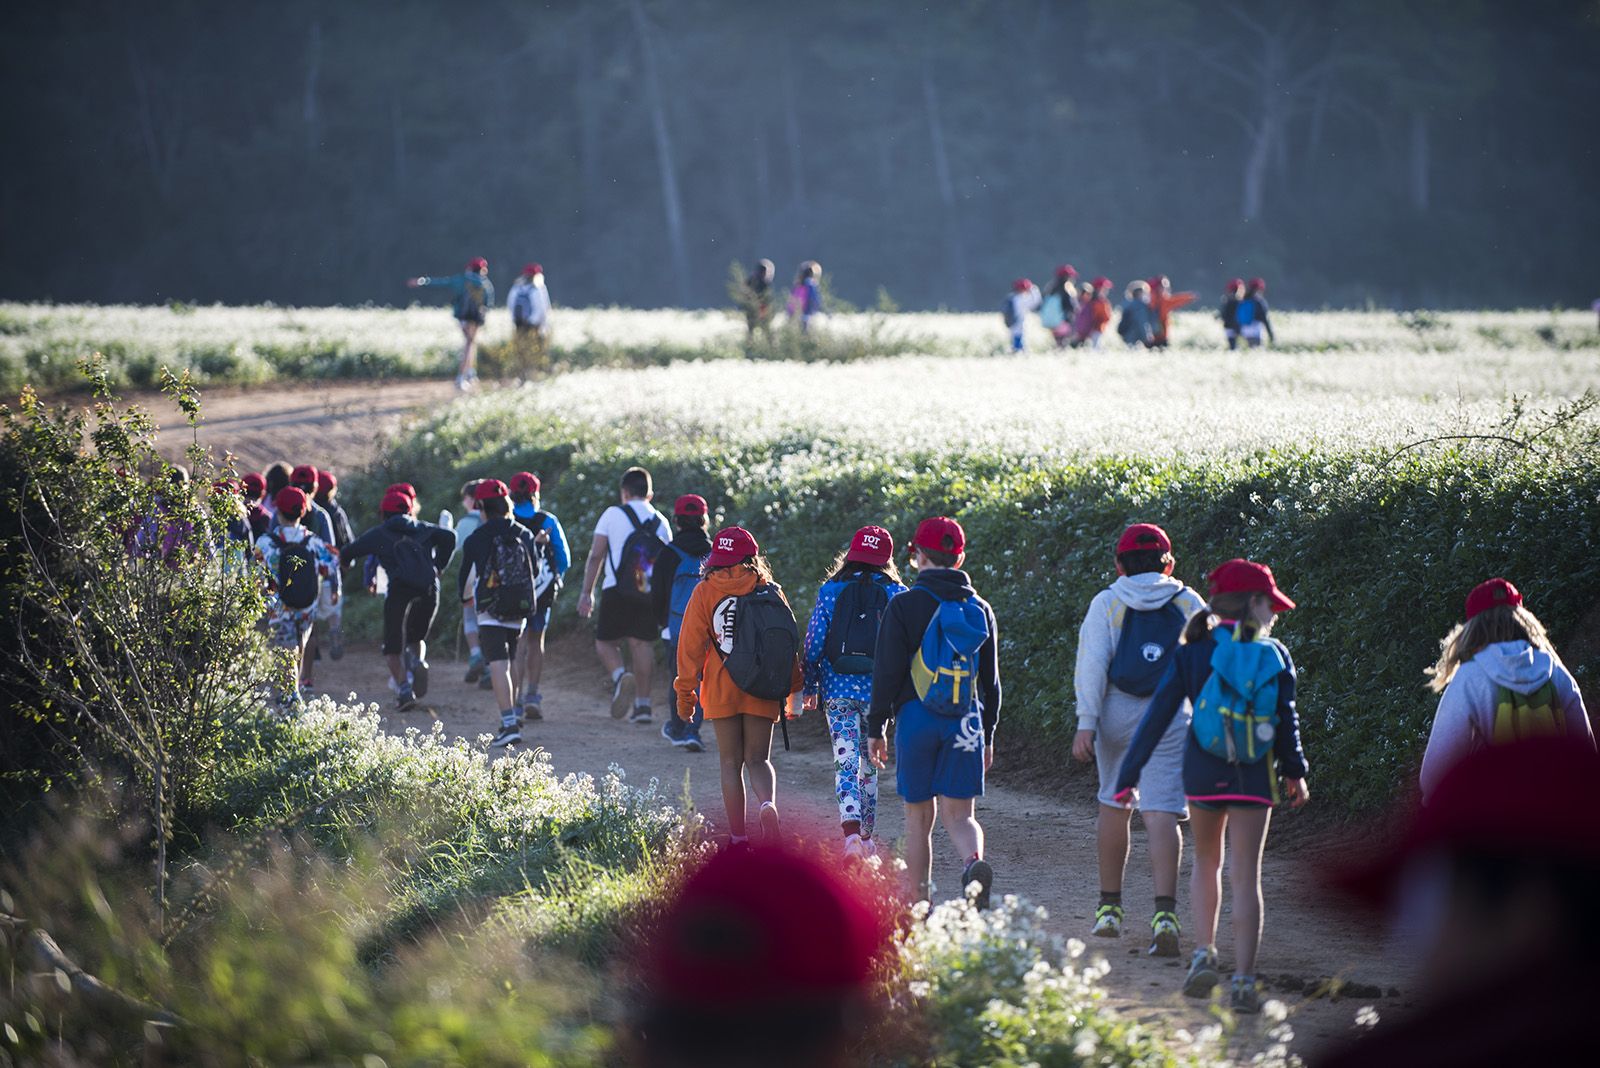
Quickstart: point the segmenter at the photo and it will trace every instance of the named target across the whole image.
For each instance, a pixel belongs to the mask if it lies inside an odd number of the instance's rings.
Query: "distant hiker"
[[[291,694],[287,692],[279,699],[285,708],[298,708],[311,694],[311,687],[303,682],[306,647],[310,637],[322,584],[331,584],[335,602],[339,596],[338,562],[331,549],[322,539],[302,525],[302,518],[310,507],[310,500],[302,490],[287,486],[279,490],[274,499],[277,525],[256,540],[256,550],[264,568],[269,590],[268,623],[271,642],[277,648],[290,650],[291,670],[299,688]]]
[[[1071,339],[1073,332],[1073,321],[1079,305],[1076,269],[1069,264],[1057,267],[1052,280],[1044,291],[1039,311],[1041,325],[1051,333],[1058,347],[1064,347]]]
[[[474,492],[484,520],[464,543],[458,577],[458,592],[463,602],[472,601],[476,611],[480,644],[500,717],[500,727],[490,744],[493,749],[521,743],[523,716],[513,691],[511,666],[526,622],[535,609],[536,546],[532,532],[512,520],[508,485],[496,479],[481,479]]]
[[[332,471],[318,469],[315,503],[329,515],[334,535],[334,548],[340,556],[341,580],[345,578],[345,570],[350,563],[343,553],[355,536],[349,517],[337,500],[338,480]],[[318,619],[328,623],[329,653],[331,659],[340,660],[343,654],[342,622],[343,602],[327,603],[327,590],[324,589],[324,602],[319,602]]]
[[[820,707],[825,711],[833,747],[836,791],[845,857],[861,858],[878,855],[874,832],[878,793],[877,770],[866,755],[866,728],[879,627],[891,599],[907,590],[895,566],[893,536],[881,526],[865,526],[856,532],[847,548],[834,561],[817,595],[805,637],[803,707],[808,713]]]
[[[1240,333],[1240,324],[1239,309],[1245,293],[1244,280],[1235,278],[1228,282],[1223,293],[1223,299],[1219,313],[1228,349],[1232,351],[1237,349]]]
[[[319,477],[319,470],[311,464],[302,464],[293,468],[290,475],[290,486],[301,490],[307,499],[308,504],[301,522],[338,556],[336,532],[331,514],[315,501]],[[314,625],[308,641],[302,668],[302,686],[306,688],[314,687],[314,666],[320,656],[318,636]],[[323,586],[314,621],[324,623],[324,630],[330,627],[336,613],[340,613],[338,602],[330,600],[328,587]]]
[[[456,531],[416,520],[411,514],[412,502],[399,489],[386,492],[380,503],[381,524],[363,533],[346,547],[343,555],[348,561],[371,555],[380,561],[387,575],[387,593],[384,605],[382,649],[397,697],[397,711],[406,711],[429,692],[429,668],[426,642],[439,604],[440,576],[457,546]]]
[[[689,600],[701,580],[706,558],[711,553],[709,508],[705,499],[696,493],[679,496],[673,505],[675,537],[660,553],[652,570],[651,589],[653,606],[664,640],[666,669],[670,673],[668,689],[675,693],[678,642]],[[666,715],[660,732],[673,746],[697,753],[705,750],[699,731],[705,715],[697,701],[693,717],[687,723],[675,714]]]
[[[791,322],[797,324],[802,333],[807,333],[812,320],[816,316],[825,312],[820,284],[822,269],[818,261],[808,260],[800,265],[787,304],[787,314]]]
[[[1080,629],[1075,674],[1078,726],[1072,753],[1080,762],[1094,761],[1099,777],[1097,833],[1100,895],[1091,932],[1098,937],[1120,937],[1123,925],[1122,887],[1129,854],[1132,809],[1116,802],[1116,779],[1126,752],[1150,699],[1174,654],[1188,618],[1206,606],[1203,597],[1172,576],[1175,563],[1169,536],[1157,525],[1142,523],[1128,527],[1114,546],[1117,579],[1093,598]],[[1139,778],[1138,805],[1147,833],[1155,893],[1150,956],[1177,957],[1181,927],[1175,910],[1182,848],[1181,822],[1189,817],[1183,782],[1184,749],[1188,735],[1187,717],[1179,715],[1161,737]]]
[[[1129,348],[1152,347],[1156,326],[1155,315],[1150,303],[1150,291],[1147,282],[1136,280],[1128,285],[1125,291],[1125,301],[1121,308],[1117,330],[1118,334]]]
[[[476,610],[470,602],[463,602],[462,607],[462,633],[470,652],[464,680],[467,684],[481,683],[483,688],[490,688],[491,684],[487,674],[487,668],[479,643]],[[461,488],[460,497],[463,514],[455,526],[459,545],[463,545],[482,522],[482,516],[475,492],[480,480],[474,479],[465,483]]]
[[[870,761],[882,770],[889,756],[885,732],[890,720],[896,720],[895,754],[898,792],[905,801],[907,874],[915,900],[932,898],[932,833],[939,818],[964,864],[961,892],[976,882],[975,906],[987,909],[995,874],[984,857],[985,837],[974,811],[994,756],[994,736],[1001,706],[997,629],[993,609],[977,594],[962,566],[967,541],[960,523],[948,517],[924,519],[913,536],[913,561],[918,573],[911,590],[890,600],[881,623],[875,655],[867,729]]]
[[[747,327],[747,337],[753,337],[758,329],[765,333],[770,333],[770,326],[775,310],[773,283],[775,278],[775,266],[770,259],[760,259],[740,284],[734,296],[737,303],[744,315]]]
[[[660,634],[651,594],[653,566],[671,534],[668,522],[651,504],[653,489],[649,471],[636,466],[623,473],[619,487],[619,503],[608,507],[597,520],[587,561],[577,611],[585,619],[596,613],[596,651],[612,680],[611,716],[646,725],[653,720],[651,687],[654,662],[654,643]],[[631,671],[624,667],[622,645],[628,644]],[[597,604],[594,592],[598,580],[600,588]]]
[[[1297,809],[1310,798],[1296,712],[1296,673],[1287,649],[1269,634],[1278,613],[1296,606],[1276,585],[1270,567],[1236,558],[1218,566],[1208,577],[1210,604],[1189,618],[1180,647],[1158,684],[1117,773],[1115,802],[1126,806],[1138,801],[1137,784],[1186,700],[1193,708],[1183,770],[1186,799],[1191,805],[1195,855],[1191,883],[1192,918],[1198,942],[1182,990],[1187,996],[1204,997],[1222,980],[1215,946],[1225,834],[1232,853],[1228,866],[1236,953],[1229,1002],[1233,1012],[1251,1014],[1261,1011],[1255,968],[1262,928],[1261,858],[1273,806],[1278,803],[1280,775],[1288,802]]]
[[[1091,348],[1100,349],[1102,339],[1112,320],[1112,311],[1109,295],[1113,282],[1101,275],[1089,284],[1089,295],[1081,302],[1079,311],[1075,319],[1075,343],[1081,345],[1087,343]]]
[[[754,537],[741,527],[727,527],[714,535],[703,578],[690,595],[679,636],[674,686],[677,718],[689,723],[695,714],[697,703],[713,726],[718,746],[722,793],[732,845],[747,842],[745,773],[759,804],[758,821],[763,840],[770,844],[778,839],[781,824],[775,802],[775,773],[771,760],[772,733],[791,696],[801,691],[800,637],[793,613]]]
[[[1236,313],[1238,319],[1240,335],[1251,348],[1261,347],[1263,333],[1274,346],[1275,336],[1270,320],[1267,302],[1265,297],[1266,283],[1260,277],[1248,281],[1243,299],[1239,303]]]
[[[406,280],[407,287],[444,287],[453,291],[452,312],[462,332],[464,341],[456,379],[457,388],[461,390],[472,388],[477,383],[476,360],[476,343],[478,332],[486,321],[488,309],[493,306],[495,297],[486,258],[479,257],[469,260],[462,274],[438,277],[421,276]]]
[[[1156,316],[1155,331],[1150,348],[1168,348],[1172,313],[1196,301],[1196,294],[1192,292],[1173,293],[1170,279],[1163,275],[1152,277],[1149,281],[1152,308]]]
[[[572,561],[567,539],[559,520],[541,507],[541,481],[532,472],[519,472],[512,477],[509,486],[514,518],[534,535],[536,550],[535,586],[536,600],[533,612],[529,615],[517,657],[513,662],[512,678],[519,706],[526,720],[542,720],[542,697],[539,690],[545,654],[545,639],[556,599]]]
[[[1443,775],[1469,753],[1486,746],[1537,736],[1565,736],[1593,747],[1594,740],[1581,691],[1557,654],[1541,621],[1524,605],[1521,593],[1506,578],[1493,578],[1473,588],[1466,601],[1465,619],[1442,638],[1440,659],[1429,672],[1431,688],[1442,694],[1423,758],[1420,777],[1424,804],[1428,802]]]
[[[1025,347],[1025,336],[1026,316],[1041,306],[1041,297],[1039,289],[1029,278],[1019,278],[1013,282],[1010,293],[1002,304],[1002,316],[1010,335],[1011,352],[1022,352]]]
[[[547,335],[550,301],[542,265],[532,262],[524,267],[520,276],[509,288],[507,299],[507,307],[510,312],[515,332],[518,337],[531,336],[542,340]]]

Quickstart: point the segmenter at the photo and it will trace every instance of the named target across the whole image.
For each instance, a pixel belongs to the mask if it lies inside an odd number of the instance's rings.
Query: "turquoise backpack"
[[[1257,763],[1272,751],[1277,729],[1278,677],[1288,665],[1280,649],[1271,640],[1235,641],[1231,630],[1219,627],[1212,632],[1216,643],[1211,659],[1212,672],[1193,703],[1192,731],[1203,750],[1232,764]]]

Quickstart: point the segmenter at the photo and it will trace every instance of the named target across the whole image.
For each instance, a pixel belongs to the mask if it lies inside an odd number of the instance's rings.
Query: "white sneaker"
[[[858,834],[851,834],[845,838],[842,851],[845,858],[850,859],[863,859],[868,855],[865,840]]]

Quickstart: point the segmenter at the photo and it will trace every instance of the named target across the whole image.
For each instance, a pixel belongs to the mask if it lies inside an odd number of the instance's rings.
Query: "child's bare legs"
[[[497,704],[497,711],[503,712],[514,707],[511,674],[511,659],[491,661],[488,665],[488,675]]]
[[[1235,973],[1242,975],[1254,975],[1263,922],[1263,903],[1260,877],[1262,853],[1271,815],[1271,807],[1250,805],[1231,808],[1228,821],[1229,855],[1229,882],[1232,896],[1236,962]]]
[[[1097,832],[1099,887],[1102,892],[1120,893],[1130,850],[1130,827],[1132,810],[1100,804],[1099,808]]]
[[[744,723],[747,718],[739,714],[711,720],[717,741],[722,794],[730,833],[734,838],[747,837],[745,793],[742,772],[746,749]]]
[[[527,637],[523,647],[525,651],[522,684],[524,693],[531,694],[538,693],[541,680],[545,651],[545,632],[542,630]]]
[[[460,326],[463,334],[464,340],[458,375],[462,379],[469,379],[475,375],[476,339],[480,324],[469,320],[459,320]]]
[[[910,892],[913,900],[929,900],[932,882],[931,838],[937,813],[937,799],[921,802],[906,802],[906,850],[907,878],[911,881]]]
[[[1192,812],[1194,859],[1191,880],[1191,908],[1194,933],[1198,947],[1214,946],[1220,908],[1223,837],[1228,818],[1228,810],[1211,810],[1195,807]]]
[[[741,715],[743,734],[743,765],[749,777],[751,792],[755,794],[758,804],[775,801],[775,770],[770,758],[773,732],[776,721],[768,720],[763,717]]]
[[[392,679],[397,687],[404,688],[407,683],[407,673],[404,663],[403,654],[386,654],[385,660]]]
[[[1154,891],[1156,897],[1176,897],[1179,868],[1181,863],[1183,839],[1178,815],[1174,813],[1154,811],[1142,811],[1142,817],[1146,828],[1152,868]]]
[[[975,802],[973,798],[957,799],[940,796],[938,808],[946,831],[963,864],[974,857],[982,858],[984,846],[984,833],[974,814]]]
[[[654,661],[654,641],[630,638],[627,643],[630,649],[630,668],[635,677],[636,687],[636,702],[649,703],[651,699]]]

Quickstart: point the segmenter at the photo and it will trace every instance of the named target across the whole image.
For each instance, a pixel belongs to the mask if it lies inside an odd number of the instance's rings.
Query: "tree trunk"
[[[314,158],[319,144],[320,122],[318,99],[318,85],[320,73],[322,42],[320,20],[314,19],[310,26],[307,49],[306,72],[302,109],[307,159]]]
[[[393,174],[394,186],[397,191],[403,190],[407,180],[407,155],[402,107],[399,98],[391,100],[391,132],[393,163]]]
[[[931,68],[924,63],[922,86],[932,151],[936,184],[943,208],[949,275],[956,287],[956,298],[959,308],[973,307],[971,285],[967,270],[968,263],[963,240],[954,186],[948,156],[937,87],[933,79]]]
[[[635,31],[639,41],[656,151],[670,255],[674,267],[676,298],[681,307],[689,303],[689,260],[684,229],[683,212],[665,106],[665,99],[651,30],[641,0],[631,0],[630,7]]]
[[[601,231],[600,221],[604,212],[602,201],[600,105],[601,82],[599,76],[600,63],[597,53],[595,18],[595,5],[586,5],[582,10],[578,56],[578,81],[575,92],[578,127],[578,155],[580,182],[581,235],[583,247],[591,252],[598,247]],[[604,288],[604,280],[600,272],[590,267],[592,283],[596,288]]]
[[[1425,112],[1420,108],[1414,108],[1410,118],[1410,197],[1413,208],[1420,213],[1427,213],[1430,205],[1430,148],[1429,131]]]
[[[788,147],[791,173],[791,193],[794,204],[803,210],[807,200],[804,172],[798,97],[795,88],[790,64],[786,57],[781,69],[782,75],[781,80],[784,102],[786,137]]]
[[[163,203],[170,202],[172,192],[171,181],[170,154],[165,150],[157,129],[153,92],[143,59],[135,47],[130,44],[128,50],[130,72],[134,86],[136,114],[140,138],[157,192]]]

